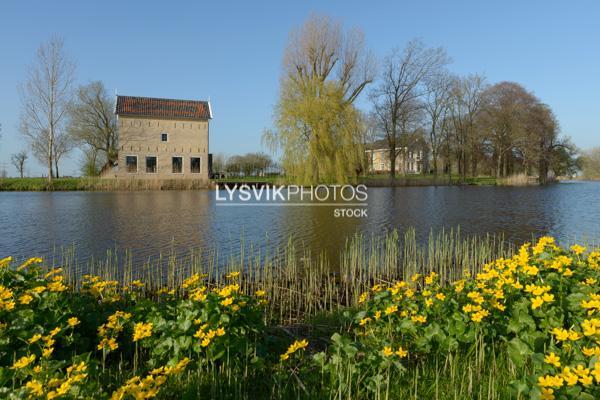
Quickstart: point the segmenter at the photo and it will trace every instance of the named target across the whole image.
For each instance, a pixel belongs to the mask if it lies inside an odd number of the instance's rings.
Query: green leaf
[[[526,343],[522,341],[518,338],[513,338],[508,344],[508,353],[510,358],[516,365],[520,367],[524,365],[526,360],[532,353],[532,351]]]

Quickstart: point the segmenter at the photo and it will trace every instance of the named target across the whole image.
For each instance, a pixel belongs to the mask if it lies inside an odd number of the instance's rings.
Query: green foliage
[[[316,183],[344,183],[356,176],[363,168],[363,148],[357,133],[361,131],[360,118],[355,106],[344,98],[343,89],[335,82],[323,82],[316,79],[301,83],[289,78],[282,83],[280,101],[276,110],[276,131],[272,138],[283,151],[282,165],[286,175],[293,178],[295,183],[307,184]]]
[[[433,271],[390,283],[381,280],[358,298],[352,308],[338,307],[338,312],[316,313],[305,327],[265,327],[266,305],[271,294],[263,290],[247,293],[244,273],[233,272],[210,279],[196,272],[175,287],[158,289],[137,279],[124,285],[95,276],[85,276],[74,291],[60,269],[42,270],[40,259],[32,259],[16,267],[10,258],[0,260],[0,391],[3,397],[126,398],[388,398],[598,399],[600,378],[600,251],[587,252],[580,245],[564,251],[555,245],[552,238],[543,237],[535,245],[525,244],[514,256],[487,263],[473,276],[466,270],[463,278],[446,285],[446,276]]]

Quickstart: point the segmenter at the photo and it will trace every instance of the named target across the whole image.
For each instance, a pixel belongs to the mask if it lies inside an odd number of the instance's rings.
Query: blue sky
[[[27,147],[18,130],[20,106],[17,88],[26,78],[26,66],[32,62],[37,46],[54,34],[63,36],[68,54],[77,62],[77,83],[102,80],[110,91],[130,95],[199,99],[211,98],[214,118],[211,128],[211,152],[231,154],[262,150],[260,138],[264,129],[271,126],[272,110],[277,98],[282,55],[290,29],[301,24],[312,12],[330,15],[348,28],[358,26],[364,31],[368,47],[380,57],[418,36],[429,46],[444,46],[453,60],[450,69],[457,74],[484,73],[490,83],[509,80],[521,83],[554,109],[564,131],[581,149],[600,145],[600,129],[596,119],[600,113],[600,3],[595,1],[414,1],[272,1],[266,2],[188,1],[16,1],[4,0],[0,6],[0,120],[2,127],[0,143],[0,167],[5,163],[11,175],[16,173],[10,162],[10,154]],[[77,174],[80,155],[76,151],[63,165],[64,174]],[[33,159],[29,164],[29,174],[38,176],[44,169]]]

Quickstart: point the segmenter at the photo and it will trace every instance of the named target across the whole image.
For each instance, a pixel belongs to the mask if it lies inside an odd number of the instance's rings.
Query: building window
[[[137,171],[137,156],[126,156],[126,169],[128,173],[136,173]]]
[[[172,157],[172,172],[175,173],[182,173],[183,171],[183,157],[182,157],[176,156],[178,157]]]
[[[201,158],[197,157],[191,157],[190,162],[191,173],[200,173],[201,171]]]
[[[161,141],[164,142],[168,142],[168,133],[161,133]]]
[[[157,171],[157,157],[155,156],[147,156],[146,159],[146,173],[156,173]]]

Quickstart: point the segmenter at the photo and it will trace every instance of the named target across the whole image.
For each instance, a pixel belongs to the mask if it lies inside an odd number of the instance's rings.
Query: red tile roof
[[[121,115],[127,115],[145,117],[158,117],[163,118],[186,119],[200,120],[212,118],[210,104],[206,101],[182,100],[127,96],[117,96],[116,110],[116,114]]]

